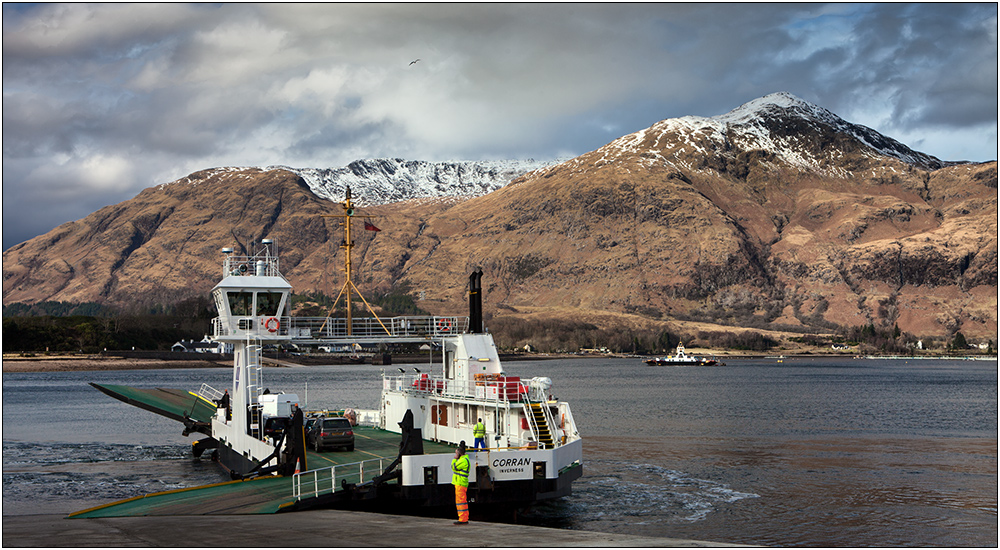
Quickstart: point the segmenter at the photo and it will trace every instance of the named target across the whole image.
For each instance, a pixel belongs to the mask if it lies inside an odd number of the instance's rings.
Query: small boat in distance
[[[673,355],[669,355],[665,357],[656,357],[645,360],[647,365],[656,366],[710,366],[718,364],[716,359],[690,355],[686,353],[683,343],[679,343]]]

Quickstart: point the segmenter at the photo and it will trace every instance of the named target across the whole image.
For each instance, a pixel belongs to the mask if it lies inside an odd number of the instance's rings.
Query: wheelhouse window
[[[261,292],[257,294],[257,309],[258,315],[265,316],[278,316],[282,293],[278,292]]]
[[[230,311],[233,316],[278,316],[281,303],[282,293],[278,292],[239,292],[233,291],[227,293]],[[254,297],[256,293],[256,312],[254,309]]]
[[[253,316],[253,293],[249,292],[228,292],[228,298],[230,311],[233,316]]]

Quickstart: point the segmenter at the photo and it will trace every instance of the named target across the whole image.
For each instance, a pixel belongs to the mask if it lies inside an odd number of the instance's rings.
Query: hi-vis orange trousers
[[[469,515],[467,497],[467,487],[455,485],[455,501],[458,514],[458,520],[461,522],[469,522]]]

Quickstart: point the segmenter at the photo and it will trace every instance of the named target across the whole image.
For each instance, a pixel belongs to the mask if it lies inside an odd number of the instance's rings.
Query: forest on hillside
[[[76,304],[52,302],[31,305],[13,304],[3,308],[3,347],[5,353],[67,352],[96,353],[108,350],[166,351],[179,340],[199,340],[211,333],[211,319],[218,314],[208,298],[195,298],[169,306],[158,306],[147,311],[124,313],[95,304]],[[718,330],[683,333],[650,329],[611,329],[573,320],[525,320],[510,316],[495,316],[486,323],[500,350],[507,352],[529,349],[545,353],[573,353],[583,349],[607,349],[615,353],[638,354],[662,354],[670,352],[681,342],[688,346],[720,350],[758,352],[780,349],[780,343],[763,333],[751,330],[735,331]],[[902,354],[919,352],[916,338],[895,328],[882,329],[869,325],[840,328],[831,336],[807,334],[792,338],[792,342],[827,349],[836,344],[851,346],[864,353]],[[343,307],[333,308],[334,299],[318,293],[292,296],[293,311],[300,316],[343,316]],[[371,303],[384,315],[426,315],[406,293],[394,293],[372,298]],[[948,341],[921,341],[919,347],[967,351],[969,344],[959,331]],[[995,353],[991,341],[988,353]]]

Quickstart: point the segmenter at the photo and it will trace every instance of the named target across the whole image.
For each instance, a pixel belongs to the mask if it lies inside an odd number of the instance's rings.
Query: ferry
[[[656,357],[645,360],[647,365],[656,366],[711,366],[719,364],[716,359],[690,355],[686,353],[683,343],[679,343],[674,354],[663,357]]]
[[[571,483],[582,475],[582,440],[569,403],[552,398],[552,380],[546,376],[523,379],[505,374],[495,342],[483,325],[481,269],[469,276],[469,316],[405,316],[382,319],[369,307],[372,317],[353,318],[349,304],[346,318],[289,316],[291,285],[281,273],[273,241],[263,239],[254,254],[237,256],[231,248],[223,249],[222,279],[211,292],[219,316],[212,321],[214,340],[232,345],[234,358],[230,388],[219,389],[204,384],[196,391],[136,388],[91,384],[117,399],[183,422],[185,433],[205,436],[191,444],[194,455],[208,454],[236,479],[283,477],[290,481],[278,507],[284,510],[328,505],[373,510],[455,507],[450,467],[456,446],[464,441],[470,454],[469,498],[474,514],[478,507],[515,509],[571,494]],[[298,395],[264,390],[263,346],[293,344],[300,346],[341,345],[368,346],[389,343],[426,344],[442,351],[440,363],[429,368],[381,372],[381,395],[375,409],[356,408],[332,413],[349,419],[357,437],[349,452],[319,453],[307,450],[305,425],[312,414],[300,408]],[[364,300],[351,281],[351,219],[356,217],[348,188],[343,215],[346,280],[342,293],[350,304],[352,293]],[[473,428],[481,419],[486,427],[486,448],[475,449]]]

